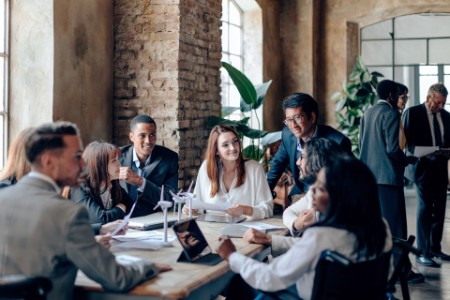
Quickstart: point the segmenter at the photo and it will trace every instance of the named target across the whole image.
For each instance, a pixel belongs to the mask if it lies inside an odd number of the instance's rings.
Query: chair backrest
[[[36,300],[45,300],[48,293],[51,290],[52,286],[50,279],[43,277],[28,277],[20,275],[12,276],[0,277],[0,299],[13,299]]]
[[[328,250],[322,252],[316,271],[312,295],[312,300],[320,300],[325,299],[329,300],[338,299],[356,299],[377,300],[386,298],[386,291],[391,252],[386,253],[372,260],[362,262],[354,263],[339,253]]]

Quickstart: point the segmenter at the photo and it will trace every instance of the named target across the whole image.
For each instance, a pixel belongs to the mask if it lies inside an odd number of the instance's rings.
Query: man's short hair
[[[303,112],[305,112],[309,119],[314,111],[316,115],[317,120],[319,116],[319,111],[318,104],[314,98],[307,94],[303,93],[295,93],[283,99],[282,108],[284,112],[285,112],[287,108],[294,108],[301,107]]]
[[[39,126],[34,129],[29,139],[25,145],[25,150],[27,158],[30,163],[34,163],[39,156],[45,151],[50,150],[63,149],[66,145],[63,139],[63,135],[79,135],[79,131],[76,125],[72,123],[68,122],[56,122],[54,123],[46,123]]]
[[[434,93],[440,93],[442,96],[447,97],[448,93],[447,89],[446,88],[443,83],[438,83],[431,85],[428,91],[428,95],[430,95],[430,96]]]
[[[131,123],[130,124],[130,131],[133,131],[138,123],[153,124],[156,126],[154,119],[147,115],[141,114],[143,115],[138,115],[132,119]]]
[[[378,95],[380,99],[384,100],[388,100],[390,95],[392,97],[392,101],[396,102],[397,100],[398,102],[398,96],[400,95],[399,91],[399,87],[397,83],[391,80],[384,80],[379,83],[378,84],[376,89]]]

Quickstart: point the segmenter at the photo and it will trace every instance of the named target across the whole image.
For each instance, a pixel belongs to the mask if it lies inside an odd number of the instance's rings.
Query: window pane
[[[3,164],[6,159],[5,154],[5,146],[6,138],[4,134],[4,116],[2,115],[0,115],[0,169],[3,169]]]
[[[228,2],[230,1],[226,0],[222,0],[222,20],[227,21],[228,21],[228,16],[229,18],[228,11]]]
[[[229,31],[230,29],[230,48],[229,52],[232,54],[240,55],[242,54],[241,49],[241,43],[242,39],[241,34],[241,29],[238,27],[234,26],[230,26]]]
[[[241,97],[238,90],[237,90],[236,86],[232,85],[230,87],[230,91],[229,106],[238,107],[240,106],[240,99]]]
[[[365,63],[368,65],[392,65],[392,41],[366,41],[362,43],[362,49],[361,53]]]
[[[450,55],[449,57],[450,49],[450,39],[438,39],[434,40],[430,40],[429,43],[429,62],[432,64],[450,64]]]
[[[450,74],[450,66],[449,65],[445,65],[444,68],[444,74]]]
[[[0,52],[5,52],[5,1],[0,1]]]
[[[426,100],[427,93],[430,86],[438,82],[438,76],[433,76],[430,75],[426,76],[421,76],[419,77],[420,85],[420,90],[419,95],[420,97],[419,101],[420,103],[424,103]]]
[[[446,89],[450,89],[450,75],[444,75],[444,85],[448,88]],[[450,111],[450,103],[448,100],[445,105],[445,109],[448,111]],[[450,66],[445,66],[444,69],[448,67]],[[447,69],[447,71],[450,71],[450,70]]]
[[[436,66],[420,66],[419,69],[419,74],[422,75],[437,75],[438,73],[438,67]]]
[[[241,14],[239,10],[234,3],[230,1],[229,4],[230,4],[229,9],[230,9],[229,14],[230,23],[235,25],[240,26],[241,24]]]
[[[232,65],[236,68],[241,71],[243,71],[242,68],[242,57],[234,55],[231,55],[230,57],[230,61],[231,65]]]
[[[227,84],[222,84],[222,106],[229,106],[229,85]]]
[[[423,64],[427,63],[426,52],[426,40],[400,40],[396,41],[395,48],[395,64]]]
[[[4,86],[5,82],[4,77],[4,58],[2,57],[0,57],[0,111],[4,111],[5,109],[5,105],[4,107],[5,102],[4,95]]]
[[[228,41],[229,35],[229,31],[228,33],[229,28],[229,24],[225,22],[224,22],[222,26],[222,51],[225,52],[229,52],[228,46],[229,44],[229,39]]]
[[[371,39],[391,39],[389,33],[392,32],[392,20],[388,20],[381,22],[371,25],[364,27],[361,33],[361,38],[362,40]]]

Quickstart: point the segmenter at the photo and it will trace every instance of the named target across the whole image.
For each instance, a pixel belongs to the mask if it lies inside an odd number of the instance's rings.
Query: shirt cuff
[[[141,183],[141,187],[140,185],[137,190],[140,192],[143,192],[145,188],[146,181],[145,178],[141,177],[143,180],[142,185]]]
[[[236,273],[240,273],[240,269],[242,265],[243,267],[245,260],[248,258],[244,255],[239,253],[239,252],[236,251],[230,255],[229,258],[229,262],[231,270]]]

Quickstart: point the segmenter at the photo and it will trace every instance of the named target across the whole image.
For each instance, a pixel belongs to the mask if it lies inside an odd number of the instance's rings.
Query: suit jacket
[[[74,283],[78,268],[82,270],[88,277],[98,282],[106,289],[116,291],[125,291],[142,281],[154,276],[157,272],[153,265],[143,263],[124,266],[117,264],[114,256],[104,247],[95,241],[93,232],[89,223],[86,209],[78,204],[63,198],[56,192],[51,184],[39,178],[26,176],[16,184],[0,191],[0,251],[0,275],[7,275],[46,276],[52,281],[53,287],[47,299],[51,300],[72,299]]]
[[[290,194],[298,194],[307,191],[308,186],[299,180],[299,170],[296,164],[297,139],[287,126],[282,131],[282,143],[274,157],[271,164],[270,170],[267,175],[267,179],[271,190],[273,190],[277,182],[285,170],[288,165],[295,181],[295,185]],[[351,143],[349,139],[337,130],[326,125],[318,125],[314,137],[321,138],[326,138],[335,142],[341,146],[345,151],[351,154]]]
[[[125,213],[120,207],[114,206],[108,210],[105,209],[102,200],[100,196],[93,196],[90,191],[90,188],[85,184],[83,184],[78,187],[72,188],[70,190],[69,199],[81,204],[88,210],[89,216],[89,221],[93,224],[97,223],[104,224],[120,219],[123,219],[130,210],[132,205],[132,201],[130,197],[126,191],[122,187],[122,199],[116,203],[123,203],[126,207],[127,211]],[[113,190],[110,194],[114,194]],[[95,227],[94,230],[95,233]]]
[[[138,194],[138,203],[135,208],[133,213],[133,217],[147,215],[156,212],[153,208],[156,206],[160,199],[161,187],[164,184],[164,199],[168,200],[172,199],[169,190],[176,193],[178,188],[178,155],[173,151],[160,145],[155,145],[151,155],[151,160],[149,164],[143,168],[142,177],[146,181],[144,191]],[[133,162],[133,145],[130,145],[121,147],[122,155],[119,159],[122,166],[131,167]],[[121,183],[122,187],[129,193],[130,185],[122,180]]]
[[[421,104],[408,108],[403,115],[403,122],[406,139],[407,153],[414,153],[415,146],[433,146],[431,127],[430,127],[425,104]],[[421,158],[417,164],[409,166],[406,170],[405,175],[407,178],[417,183],[417,181],[427,177],[427,174],[432,173],[439,172],[439,177],[443,177],[447,182],[447,161],[448,159],[443,156],[439,156],[432,160],[425,157]],[[450,148],[450,113],[444,110],[441,111],[441,116],[444,128],[443,148]]]
[[[367,110],[362,117],[360,125],[360,158],[370,169],[376,178],[377,184],[403,187],[403,175],[405,166],[408,164],[408,159],[404,153],[400,148],[399,140],[400,120],[400,115],[396,108],[391,107],[386,101],[381,101]]]

